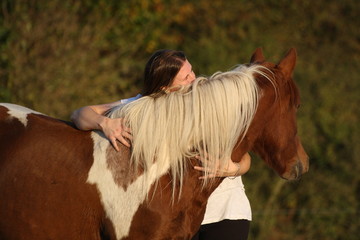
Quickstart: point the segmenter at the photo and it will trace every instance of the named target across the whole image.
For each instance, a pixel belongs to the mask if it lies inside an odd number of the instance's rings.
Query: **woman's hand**
[[[219,177],[233,177],[240,176],[244,174],[249,170],[251,163],[251,159],[250,154],[246,153],[239,162],[235,162],[230,159],[228,159],[226,165],[225,163],[223,168],[220,168],[220,165],[219,160],[215,161],[215,166],[208,166],[206,170],[204,167],[199,166],[195,166],[194,169],[203,172],[207,172],[206,176],[204,175],[199,178],[200,179]],[[206,159],[202,159],[201,157],[197,156],[196,158],[203,162],[208,160],[206,155]]]
[[[130,128],[126,127],[124,123],[124,119],[122,118],[113,118],[115,119],[108,118],[104,118],[102,122],[99,124],[101,129],[105,135],[109,140],[116,150],[119,151],[119,148],[117,144],[117,140],[121,142],[123,144],[128,147],[130,147],[130,144],[128,140],[132,140],[132,137]]]
[[[112,103],[88,106],[83,107],[74,111],[71,116],[71,120],[74,122],[78,129],[83,130],[101,130],[109,140],[115,149],[119,152],[119,148],[117,144],[117,139],[123,144],[128,147],[130,147],[128,140],[132,140],[131,130],[125,126],[122,118],[112,119],[104,116],[105,112],[114,107],[122,103],[120,101]]]

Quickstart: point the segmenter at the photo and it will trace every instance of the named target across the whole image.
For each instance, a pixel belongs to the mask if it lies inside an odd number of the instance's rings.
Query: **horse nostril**
[[[293,170],[293,174],[295,180],[296,178],[296,180],[300,178],[303,172],[303,166],[299,160],[297,163],[297,164],[294,165]]]

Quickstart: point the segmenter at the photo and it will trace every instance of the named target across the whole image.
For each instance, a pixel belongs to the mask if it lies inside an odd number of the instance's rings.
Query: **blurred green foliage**
[[[141,87],[143,67],[152,52],[161,48],[184,49],[197,74],[209,75],[218,70],[227,70],[236,64],[248,62],[252,52],[258,47],[263,47],[267,59],[277,62],[290,47],[297,47],[298,61],[294,76],[302,94],[302,104],[298,118],[299,132],[311,160],[310,171],[298,182],[287,182],[279,178],[254,155],[251,171],[243,177],[253,211],[250,239],[296,239],[357,239],[360,234],[360,176],[356,173],[360,172],[359,119],[360,27],[360,6],[357,0],[321,0],[317,1],[303,0],[286,1],[282,0],[211,0],[134,0],[130,1],[104,0],[5,0],[1,1],[0,34],[0,101],[20,104],[58,118],[68,119],[72,110],[84,105],[109,102],[135,95]]]

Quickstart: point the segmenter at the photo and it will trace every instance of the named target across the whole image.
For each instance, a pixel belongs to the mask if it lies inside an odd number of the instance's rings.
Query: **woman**
[[[171,50],[159,50],[152,55],[145,66],[144,77],[144,87],[142,93],[133,98],[121,100],[113,103],[89,106],[83,107],[77,110],[72,114],[71,118],[79,129],[84,130],[101,130],[109,140],[117,151],[119,151],[117,140],[126,146],[131,147],[127,139],[131,139],[131,133],[130,129],[125,127],[121,118],[111,119],[104,116],[104,113],[114,106],[132,101],[144,96],[156,96],[165,92],[174,90],[178,86],[191,84],[196,78],[191,65],[183,52]],[[247,239],[251,217],[251,209],[242,184],[241,176],[249,170],[251,161],[249,154],[245,154],[239,163],[235,163],[230,158],[226,169],[219,169],[215,172],[208,175],[210,177],[226,177],[209,198],[205,215],[202,225],[199,231],[192,239]],[[195,166],[195,170],[206,171],[203,167],[199,166]]]

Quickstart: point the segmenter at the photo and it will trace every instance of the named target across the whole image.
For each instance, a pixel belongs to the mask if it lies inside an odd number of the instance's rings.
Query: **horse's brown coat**
[[[14,106],[0,106],[0,193],[1,197],[0,212],[0,240],[20,239],[38,240],[47,239],[72,239],[77,240],[116,239],[116,230],[123,226],[115,226],[109,215],[109,210],[104,207],[104,199],[98,186],[88,182],[89,172],[93,165],[95,148],[91,133],[76,130],[71,124],[45,116],[33,113],[24,114],[28,121],[9,115],[8,109]],[[266,62],[261,50],[256,50],[250,61],[263,64],[273,71],[276,79],[277,94],[272,84],[262,76],[257,76],[262,96],[254,119],[244,140],[233,152],[233,159],[239,159],[246,151],[253,150],[257,153],[281,176],[288,179],[296,179],[308,169],[307,157],[296,134],[296,122],[295,115],[299,102],[297,89],[291,78],[296,58],[295,50],[291,50],[283,60],[277,65]],[[148,195],[148,200],[141,202],[131,219],[124,219],[131,222],[128,234],[121,239],[190,239],[201,223],[208,197],[221,180],[203,188],[198,178],[201,174],[190,167],[184,181],[182,194],[172,202],[171,175],[164,174]],[[116,152],[111,147],[106,150],[106,164],[116,186],[126,192],[139,176],[135,176],[129,165],[130,150],[123,146],[120,152]],[[119,209],[127,209],[128,202],[122,202]]]
[[[0,226],[0,239],[101,239],[100,229],[111,229],[112,225],[105,221],[104,213],[96,188],[86,183],[87,173],[92,163],[92,142],[87,133],[78,131],[63,122],[48,117],[31,114],[27,116],[28,122],[26,127],[18,119],[10,117],[4,107],[0,106],[0,118],[3,120],[0,125],[1,140],[0,149],[1,154],[0,169],[0,180],[1,200],[0,211],[1,215]]]

